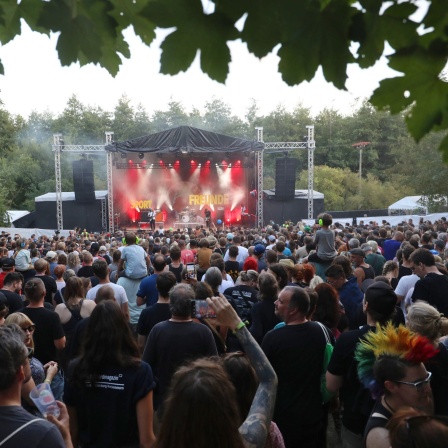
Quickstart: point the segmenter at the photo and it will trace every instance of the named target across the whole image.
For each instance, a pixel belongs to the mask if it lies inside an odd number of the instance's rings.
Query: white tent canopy
[[[392,204],[388,208],[388,215],[406,215],[410,214],[427,215],[428,211],[427,207],[424,205],[426,201],[424,196],[407,196]]]

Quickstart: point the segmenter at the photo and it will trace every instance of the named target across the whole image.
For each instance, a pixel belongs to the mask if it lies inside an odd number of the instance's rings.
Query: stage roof
[[[262,142],[253,141],[236,138],[188,126],[182,126],[172,129],[122,142],[116,142],[105,147],[106,151],[126,153],[174,153],[178,151],[185,153],[190,152],[200,153],[211,152],[231,152],[258,151],[263,150],[264,146]]]

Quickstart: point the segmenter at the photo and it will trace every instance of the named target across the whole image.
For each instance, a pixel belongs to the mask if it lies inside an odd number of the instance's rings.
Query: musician
[[[155,230],[155,215],[156,217],[155,211],[152,210],[152,208],[149,208],[148,213],[148,221],[151,229],[154,230]]]
[[[205,208],[204,211],[205,219],[206,223],[206,227],[209,228],[210,228],[211,222],[211,211],[209,209]]]

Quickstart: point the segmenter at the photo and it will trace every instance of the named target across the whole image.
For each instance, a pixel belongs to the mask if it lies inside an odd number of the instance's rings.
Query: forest
[[[223,99],[213,98],[203,105],[187,110],[181,102],[172,100],[165,110],[158,110],[150,115],[142,104],[133,105],[126,96],[122,96],[111,112],[100,107],[83,104],[73,94],[60,114],[55,114],[50,111],[33,111],[28,118],[11,114],[0,101],[0,217],[7,210],[34,210],[34,197],[55,190],[54,158],[51,148],[54,133],[61,133],[66,144],[104,144],[106,131],[113,131],[115,141],[121,141],[183,125],[187,125],[246,139],[256,139],[255,126],[263,126],[265,142],[283,142],[305,141],[306,125],[314,124],[316,144],[314,188],[325,194],[325,209],[330,210],[383,209],[402,197],[415,194],[429,196],[430,212],[447,211],[446,198],[448,182],[448,166],[443,163],[442,154],[438,149],[447,132],[430,133],[417,144],[407,130],[404,115],[378,111],[367,101],[359,100],[350,114],[343,115],[331,106],[314,115],[300,103],[291,111],[280,104],[268,114],[261,115],[254,99],[248,105],[244,117],[237,116]],[[302,149],[288,153],[299,160],[295,188],[307,188],[307,153]],[[71,162],[80,156],[72,154],[62,154],[62,191],[73,191]],[[275,184],[275,158],[284,154],[266,154],[264,161],[264,188],[272,188]],[[104,156],[94,155],[95,189],[107,189]],[[353,145],[360,142],[369,142],[362,151],[362,180],[359,179],[359,148]]]

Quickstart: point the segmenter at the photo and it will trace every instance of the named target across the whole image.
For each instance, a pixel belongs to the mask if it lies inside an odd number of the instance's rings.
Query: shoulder
[[[382,427],[374,427],[367,433],[366,440],[366,448],[390,448],[389,432],[386,428]]]

